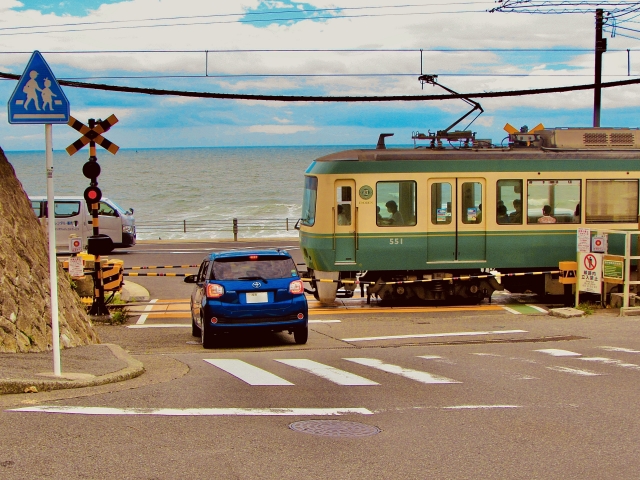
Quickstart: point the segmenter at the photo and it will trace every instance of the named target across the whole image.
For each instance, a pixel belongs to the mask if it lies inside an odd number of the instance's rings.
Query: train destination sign
[[[70,114],[70,105],[56,78],[40,52],[36,50],[32,55],[8,103],[8,121],[12,124],[63,124],[68,122]]]

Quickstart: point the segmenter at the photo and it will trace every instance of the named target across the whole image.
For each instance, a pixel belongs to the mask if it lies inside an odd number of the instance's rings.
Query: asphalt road
[[[120,344],[144,363],[148,373],[131,381],[82,390],[0,397],[0,478],[106,478],[139,479],[207,478],[471,479],[638,478],[640,341],[637,320],[603,311],[586,318],[562,319],[535,313],[520,316],[502,308],[378,309],[315,309],[308,345],[298,346],[288,334],[231,338],[219,349],[204,351],[188,328],[189,319],[182,315],[149,318],[141,325],[184,324],[180,327],[135,328],[138,316],[126,326],[98,326],[102,341]],[[155,244],[127,254],[124,261],[150,259],[159,264],[197,263],[210,246],[189,244],[177,249]],[[176,278],[145,278],[153,298],[175,300],[189,295]],[[20,412],[17,408],[42,405],[41,412]]]

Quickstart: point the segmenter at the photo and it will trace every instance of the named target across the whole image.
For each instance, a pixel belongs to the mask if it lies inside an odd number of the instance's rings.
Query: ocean
[[[336,151],[354,147],[333,146],[301,147],[255,147],[144,149],[121,149],[115,156],[97,147],[98,162],[102,168],[98,183],[103,195],[126,209],[133,208],[138,232],[137,239],[211,239],[232,237],[232,219],[237,217],[239,227],[238,238],[297,237],[297,231],[292,228],[300,215],[305,171],[314,159]],[[54,151],[54,194],[81,196],[90,182],[82,173],[82,166],[88,159],[88,146],[71,157],[64,151]],[[4,152],[28,195],[46,195],[45,151],[13,152]]]

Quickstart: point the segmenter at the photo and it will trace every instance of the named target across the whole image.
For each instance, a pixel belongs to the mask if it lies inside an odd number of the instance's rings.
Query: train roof
[[[640,130],[636,128],[555,128],[531,132],[517,133],[509,136],[509,146],[493,146],[484,141],[473,142],[462,148],[445,148],[433,144],[429,147],[403,148],[385,148],[382,141],[382,148],[345,150],[318,158],[317,162],[356,161],[363,162],[382,161],[475,160],[588,160],[592,159],[611,160],[640,160]]]

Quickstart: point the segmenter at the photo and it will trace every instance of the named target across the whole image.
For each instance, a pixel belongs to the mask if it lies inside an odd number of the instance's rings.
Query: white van
[[[56,247],[58,251],[69,251],[69,235],[74,234],[83,239],[83,246],[87,246],[87,237],[93,235],[92,218],[91,211],[88,207],[84,198],[79,196],[61,197],[56,196],[54,204],[56,231]],[[108,235],[113,242],[115,248],[132,247],[136,242],[136,236],[135,221],[132,208],[126,211],[120,207],[113,201],[103,197],[100,201],[98,210],[99,216],[99,233]],[[47,196],[34,196],[29,198],[33,209],[39,219],[44,225],[47,221]]]

